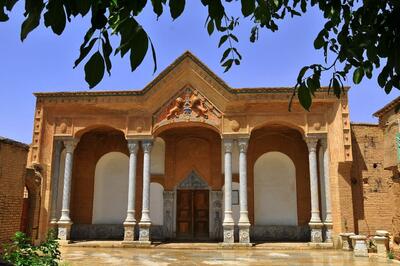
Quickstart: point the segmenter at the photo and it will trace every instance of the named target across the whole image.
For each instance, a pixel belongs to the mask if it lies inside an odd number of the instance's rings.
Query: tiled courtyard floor
[[[118,248],[97,248],[75,247],[61,247],[63,261],[68,265],[83,265],[87,266],[94,265],[143,265],[147,266],[154,265],[160,265],[164,266],[171,265],[244,265],[263,265],[280,266],[291,265],[295,266],[300,265],[340,265],[351,266],[382,265],[400,265],[399,263],[376,257],[370,258],[354,258],[351,252],[347,252],[332,250],[259,250],[200,250],[152,249]]]

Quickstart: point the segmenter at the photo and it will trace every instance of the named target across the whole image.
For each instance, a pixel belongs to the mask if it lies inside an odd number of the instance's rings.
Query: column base
[[[226,243],[234,243],[234,224],[223,224],[223,242]]]
[[[333,243],[332,235],[332,231],[333,225],[331,222],[326,222],[324,223],[325,231],[325,238],[324,242],[329,243]]]
[[[311,242],[314,243],[319,243],[323,242],[322,233],[323,223],[319,222],[310,222],[309,225],[311,229]]]
[[[139,225],[139,242],[150,242],[150,230],[151,222],[140,222]]]
[[[342,243],[342,250],[348,251],[352,251],[353,250],[353,246],[352,239],[349,237],[356,235],[353,233],[341,233],[340,235]]]
[[[124,222],[124,240],[123,240],[124,242],[127,241],[129,242],[134,241],[135,231],[135,227],[136,223],[134,222]]]
[[[58,224],[58,238],[62,241],[70,241],[70,237],[71,231],[72,222],[68,221],[59,221]]]
[[[385,257],[386,258],[387,256],[389,244],[389,240],[388,237],[382,236],[374,236],[373,238],[375,242],[377,250],[377,255],[381,257]]]
[[[353,235],[355,236],[351,236],[350,238],[355,241],[354,248],[354,256],[357,257],[368,257],[368,248],[366,244],[366,236],[362,235]]]
[[[250,224],[240,224],[239,222],[239,243],[248,244],[250,243]]]

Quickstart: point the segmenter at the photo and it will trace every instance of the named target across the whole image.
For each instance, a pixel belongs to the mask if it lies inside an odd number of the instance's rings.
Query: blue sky
[[[313,41],[323,24],[322,16],[315,10],[300,18],[289,19],[279,24],[280,30],[275,33],[261,31],[259,41],[252,45],[248,40],[251,24],[241,17],[239,29],[235,32],[240,40],[238,47],[244,57],[240,67],[233,67],[228,73],[224,73],[219,63],[223,50],[217,48],[219,36],[214,34],[211,38],[204,27],[206,11],[199,1],[188,1],[185,13],[175,21],[171,19],[167,9],[158,21],[149,4],[139,19],[152,39],[157,51],[158,71],[154,74],[150,53],[137,71],[131,73],[128,56],[122,59],[118,56],[112,59],[113,67],[111,76],[106,76],[94,90],[122,90],[141,89],[183,52],[189,50],[193,53],[232,87],[252,87],[293,86],[300,68],[304,65],[323,62],[322,52],[313,49]],[[88,18],[76,18],[69,24],[61,37],[53,34],[50,30],[43,27],[32,32],[22,44],[19,37],[20,27],[23,20],[23,2],[19,1],[7,23],[0,23],[0,89],[0,116],[1,122],[0,135],[27,143],[31,143],[35,99],[32,92],[63,91],[83,91],[89,89],[84,79],[83,64],[74,70],[72,66],[79,53],[79,46],[88,27]],[[379,88],[374,76],[371,80],[364,79],[360,85],[353,85],[350,77],[346,85],[352,86],[349,95],[351,121],[359,122],[377,122],[371,114],[390,101],[400,95],[399,91],[394,91],[388,96]],[[238,15],[237,3],[232,3],[229,12],[233,15]],[[322,85],[327,85],[326,77]],[[113,47],[117,47],[115,41]]]

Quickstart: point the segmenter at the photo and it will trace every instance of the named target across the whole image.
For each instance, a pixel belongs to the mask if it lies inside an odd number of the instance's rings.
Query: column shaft
[[[71,183],[72,179],[73,159],[73,153],[78,140],[74,139],[64,140],[64,145],[66,150],[65,165],[64,175],[63,198],[62,204],[61,217],[58,223],[58,237],[62,240],[70,240],[70,231],[72,223],[70,216],[70,205]]]
[[[151,221],[149,213],[150,211],[150,174],[151,158],[152,140],[147,140],[142,142],[142,146],[144,155],[143,164],[143,187],[142,210],[142,214],[141,219],[139,225],[140,225],[139,240],[142,241],[150,241],[150,231]]]
[[[240,205],[239,231],[239,242],[244,243],[250,243],[250,236],[249,232],[250,224],[248,217],[247,189],[247,155],[248,139],[239,139],[238,143],[239,149],[239,175],[240,191],[239,195]]]
[[[62,147],[62,141],[58,140],[55,140],[54,156],[53,161],[53,170],[52,174],[51,191],[51,219],[50,223],[53,225],[57,225],[57,209],[58,189],[59,183],[60,167]]]
[[[311,219],[309,223],[311,230],[311,242],[322,242],[322,229],[323,225],[321,222],[319,208],[318,184],[317,158],[316,147],[318,142],[317,138],[310,137],[306,139],[309,152],[309,160],[310,182],[311,204]]]
[[[325,242],[332,242],[332,231],[333,223],[332,225],[331,204],[330,184],[329,165],[329,152],[328,147],[327,138],[325,138],[321,140],[321,141],[323,152],[323,164],[324,182],[325,200],[326,212],[326,216],[324,217],[325,235]]]
[[[136,181],[137,155],[138,148],[139,146],[138,141],[134,140],[128,140],[128,147],[130,154],[129,163],[128,186],[128,193],[127,212],[127,216],[124,222],[124,241],[134,241],[134,230],[136,222],[135,215],[135,203]]]
[[[225,151],[224,170],[225,170],[224,183],[224,218],[223,222],[224,234],[224,243],[234,243],[234,222],[232,216],[232,148],[233,142],[231,139],[227,139],[223,141]]]

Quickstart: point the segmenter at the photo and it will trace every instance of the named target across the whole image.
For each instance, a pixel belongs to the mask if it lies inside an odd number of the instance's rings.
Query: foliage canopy
[[[350,73],[355,84],[359,84],[364,77],[371,79],[374,73],[378,72],[377,79],[379,86],[389,93],[395,88],[400,90],[400,1],[394,0],[280,0],[200,0],[208,13],[205,26],[209,35],[216,33],[220,34],[219,47],[225,47],[220,62],[226,72],[234,65],[239,65],[243,57],[235,46],[239,39],[234,33],[240,19],[249,19],[253,24],[249,38],[250,42],[257,42],[261,30],[278,31],[277,22],[288,17],[301,16],[313,7],[317,8],[323,13],[325,24],[315,39],[313,48],[324,50],[324,62],[305,66],[299,72],[294,90],[304,108],[309,109],[315,92],[320,87],[321,74],[330,75],[329,89],[338,97],[344,92],[343,82]],[[106,71],[110,76],[112,65],[110,57],[113,53],[123,57],[129,52],[131,70],[134,71],[141,64],[149,49],[154,61],[154,72],[157,68],[156,53],[153,42],[137,18],[147,4],[151,4],[155,14],[159,17],[168,9],[170,15],[174,20],[180,17],[185,10],[186,0],[46,0],[25,0],[25,19],[21,27],[21,40],[25,39],[31,31],[40,25],[40,20],[44,18],[44,25],[58,35],[62,34],[68,22],[77,16],[91,16],[91,25],[84,37],[79,56],[75,62],[74,67],[80,64],[85,58],[89,57],[85,64],[85,78],[91,89],[102,80]],[[14,6],[18,0],[0,0],[0,21],[7,21]],[[240,8],[243,18],[228,16],[226,6],[236,1]],[[109,35],[115,35],[119,40],[119,46],[115,48],[110,44]]]

